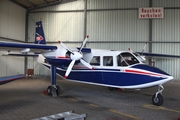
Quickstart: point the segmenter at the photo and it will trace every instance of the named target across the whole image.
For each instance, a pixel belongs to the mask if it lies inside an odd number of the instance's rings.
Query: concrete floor
[[[180,83],[173,81],[168,83],[164,85],[165,89],[163,92],[164,101],[163,105],[158,107],[151,104],[151,99],[152,95],[156,92],[157,87],[142,90],[138,91],[132,90],[127,90],[123,91],[119,90],[113,91],[109,91],[107,87],[98,86],[78,83],[68,81],[58,78],[57,84],[61,86],[61,95],[55,98],[43,94],[43,92],[50,84],[50,78],[40,77],[32,77],[34,78],[23,79],[17,80],[13,82],[0,86],[0,120],[28,120],[59,113],[68,111],[73,110],[79,114],[87,113],[88,115],[87,120],[178,120],[178,117],[180,117]]]

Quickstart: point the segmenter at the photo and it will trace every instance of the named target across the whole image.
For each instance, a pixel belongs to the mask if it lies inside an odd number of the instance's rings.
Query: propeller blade
[[[74,67],[75,60],[75,58],[69,65],[67,70],[66,71],[64,78],[67,78],[72,69],[73,65]]]
[[[68,48],[63,42],[58,41],[65,49],[72,53],[74,52]]]
[[[146,42],[142,50],[142,56],[143,54],[143,53],[146,47],[147,43],[148,42]]]
[[[81,46],[79,50],[81,52],[82,49],[86,43],[86,42],[89,37],[90,36],[86,36],[86,37]]]
[[[84,60],[82,59],[80,59],[80,62],[84,65],[90,69],[94,69],[91,65]]]

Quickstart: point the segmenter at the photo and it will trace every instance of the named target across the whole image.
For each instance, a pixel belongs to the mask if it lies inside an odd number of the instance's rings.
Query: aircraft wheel
[[[56,86],[57,89],[56,90],[57,96],[60,95],[60,87],[58,86]]]
[[[48,95],[52,95],[52,92],[53,86],[48,86],[47,91]]]
[[[108,87],[110,91],[111,90],[112,91],[118,89],[113,87]]]
[[[155,97],[156,95],[155,93],[152,97],[152,101],[154,105],[159,106],[161,106],[163,103],[163,96],[160,94],[157,95],[157,97]]]

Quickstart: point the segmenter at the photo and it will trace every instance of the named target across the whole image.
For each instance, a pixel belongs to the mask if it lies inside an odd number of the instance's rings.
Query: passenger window
[[[100,66],[100,56],[94,56],[91,61],[90,64],[90,65],[99,66]]]
[[[103,66],[113,66],[113,56],[104,56],[103,59]]]

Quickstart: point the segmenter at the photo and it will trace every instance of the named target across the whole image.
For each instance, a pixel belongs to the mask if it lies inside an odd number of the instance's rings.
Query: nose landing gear
[[[152,103],[157,106],[161,106],[163,103],[163,99],[162,92],[164,89],[165,88],[161,85],[158,85],[158,92],[157,90],[156,95],[155,93],[152,97]]]

